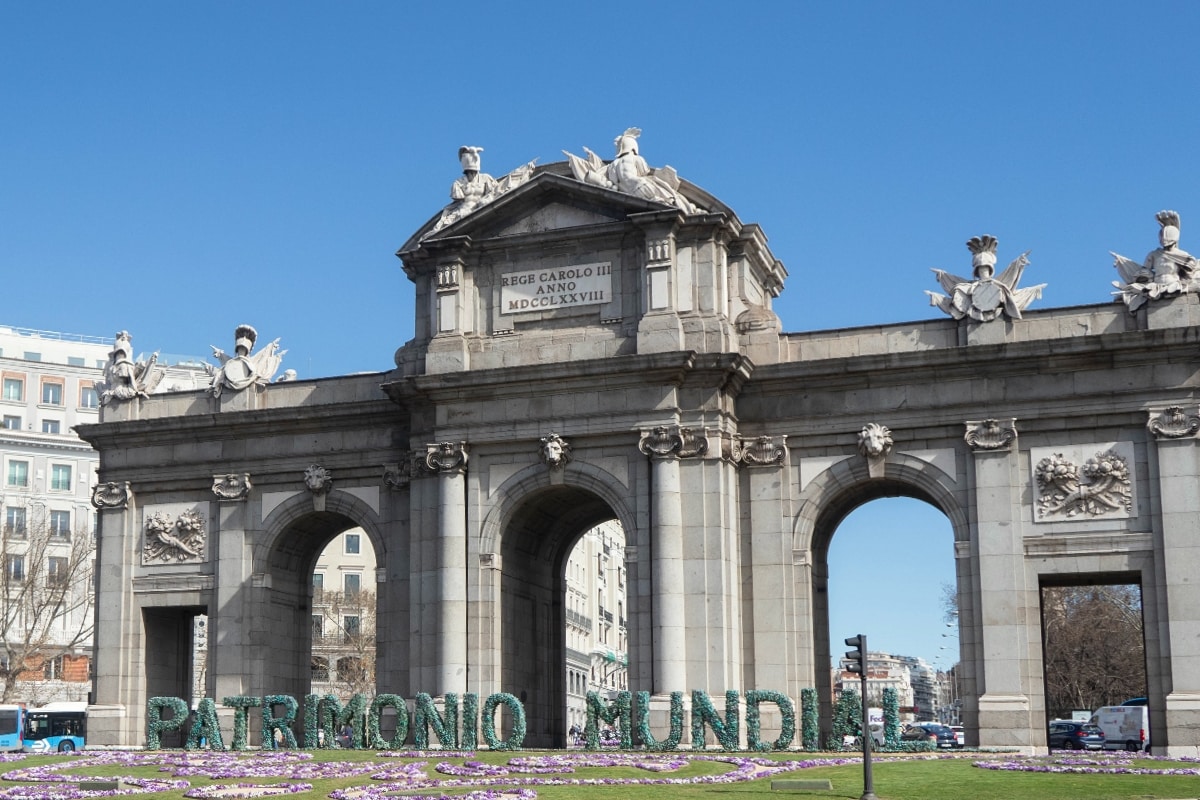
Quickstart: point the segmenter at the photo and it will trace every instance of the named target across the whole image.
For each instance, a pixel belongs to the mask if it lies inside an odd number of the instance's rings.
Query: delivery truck
[[[1104,706],[1096,710],[1088,723],[1098,726],[1105,733],[1105,750],[1150,751],[1150,732],[1148,707],[1141,705]]]

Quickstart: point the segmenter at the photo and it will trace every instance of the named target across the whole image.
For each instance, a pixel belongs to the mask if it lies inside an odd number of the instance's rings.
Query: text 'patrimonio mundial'
[[[567,307],[609,303],[612,299],[611,263],[596,263],[508,273],[501,276],[501,314],[512,314]]]

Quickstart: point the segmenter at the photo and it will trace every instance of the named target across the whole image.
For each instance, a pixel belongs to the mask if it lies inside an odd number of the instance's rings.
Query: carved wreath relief
[[[205,521],[198,511],[190,508],[174,517],[163,510],[148,515],[145,522],[145,540],[142,553],[142,564],[147,565],[157,562],[168,563],[204,562],[207,535]]]
[[[1075,518],[1126,517],[1134,515],[1134,502],[1131,468],[1132,455],[1127,445],[1117,444],[1099,449],[1078,447],[1060,452],[1042,449],[1041,453],[1031,452],[1034,469],[1036,505],[1035,520],[1041,522]],[[1090,449],[1093,454],[1085,458],[1084,453]]]

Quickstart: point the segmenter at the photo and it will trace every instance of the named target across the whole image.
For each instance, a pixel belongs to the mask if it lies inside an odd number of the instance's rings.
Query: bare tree
[[[944,622],[957,624],[959,615],[957,585],[944,581],[941,585],[941,600]]]
[[[1136,585],[1091,585],[1043,588],[1042,605],[1047,711],[1056,716],[1065,716],[1074,710],[1091,710],[1146,694],[1145,656],[1140,588]]]
[[[35,517],[32,525],[4,526],[0,534],[0,556],[3,562],[3,573],[0,579],[0,703],[20,701],[40,703],[45,678],[62,678],[57,669],[82,647],[90,647],[93,629],[93,599],[92,584],[94,541],[91,531],[84,528],[74,531],[58,529]]]
[[[375,687],[376,619],[376,599],[374,593],[365,591],[354,592],[324,591],[314,598],[313,611],[312,680],[314,692],[330,692],[345,700],[357,693],[373,694]]]

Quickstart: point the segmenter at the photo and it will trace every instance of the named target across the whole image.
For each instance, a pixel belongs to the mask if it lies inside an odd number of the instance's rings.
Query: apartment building
[[[375,656],[376,558],[372,545],[361,528],[353,528],[338,535],[327,545],[318,559],[313,575],[311,675],[313,693],[334,695],[345,701],[357,691],[371,696],[375,690]]]
[[[567,562],[565,608],[567,711],[568,729],[583,730],[586,723],[586,692],[594,691],[607,700],[628,687],[628,668],[626,614],[625,536],[619,522],[610,521],[588,530],[574,548]]]
[[[0,550],[4,569],[0,584],[0,624],[4,635],[0,647],[0,696],[10,702],[87,701],[89,685],[96,516],[90,501],[99,456],[72,431],[75,425],[99,421],[101,383],[114,339],[0,326]],[[208,382],[200,361],[176,358],[159,390],[201,388]]]

